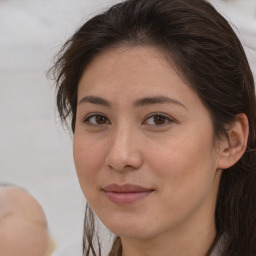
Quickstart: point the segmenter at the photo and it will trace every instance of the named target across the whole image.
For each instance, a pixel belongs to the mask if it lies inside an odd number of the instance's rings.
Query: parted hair
[[[52,69],[57,88],[57,106],[62,122],[71,121],[71,127],[74,133],[75,127],[78,83],[83,72],[92,59],[100,53],[110,48],[122,45],[132,46],[152,46],[163,50],[173,63],[181,78],[196,92],[211,115],[215,136],[218,140],[226,131],[227,127],[235,121],[238,114],[243,113],[249,118],[249,136],[246,151],[238,162],[233,166],[223,171],[220,183],[216,206],[215,217],[217,232],[216,237],[208,251],[208,256],[220,237],[225,237],[221,256],[256,256],[256,108],[254,79],[243,48],[238,38],[230,25],[224,17],[218,13],[210,3],[204,0],[128,0],[117,4],[102,13],[95,16],[82,25],[66,43],[58,54],[56,61]],[[94,226],[94,214],[87,204],[84,225],[84,255],[101,256],[100,244],[96,243],[98,248],[96,251],[94,239],[98,238]],[[109,256],[121,256],[122,252],[121,238],[115,237]]]

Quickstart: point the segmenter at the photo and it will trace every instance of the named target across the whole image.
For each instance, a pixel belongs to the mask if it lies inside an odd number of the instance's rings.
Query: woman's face
[[[214,212],[216,196],[221,172],[218,168],[219,155],[217,150],[214,146],[214,138],[212,122],[209,113],[193,90],[186,85],[167,61],[163,53],[159,49],[148,47],[119,47],[105,52],[97,56],[85,70],[79,83],[78,93],[77,116],[74,137],[74,161],[82,190],[92,208],[104,224],[114,233],[122,237],[147,239],[167,233],[176,234],[182,230],[193,229],[208,221],[214,221]]]

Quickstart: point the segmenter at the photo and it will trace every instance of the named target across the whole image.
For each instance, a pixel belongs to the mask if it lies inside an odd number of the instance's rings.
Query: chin
[[[131,239],[142,240],[146,240],[151,238],[158,232],[154,232],[152,226],[149,225],[151,224],[144,223],[140,223],[142,222],[138,219],[137,221],[126,220],[120,221],[115,221],[114,220],[110,223],[106,223],[106,224],[103,222],[108,229],[114,234],[120,237],[123,237]]]

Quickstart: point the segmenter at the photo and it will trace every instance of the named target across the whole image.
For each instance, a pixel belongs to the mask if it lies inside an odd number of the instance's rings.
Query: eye
[[[171,123],[172,121],[173,123],[173,119],[172,119],[169,117],[163,114],[154,114],[152,115],[147,118],[146,119],[143,123],[143,124],[155,126],[165,126]]]
[[[103,115],[99,114],[95,114],[91,115],[85,118],[84,122],[89,124],[90,125],[100,126],[101,125],[110,124],[109,120],[108,119],[108,118]]]

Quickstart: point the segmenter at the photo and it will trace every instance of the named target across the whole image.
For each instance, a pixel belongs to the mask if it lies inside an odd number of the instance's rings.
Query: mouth
[[[147,188],[132,184],[116,185],[118,184],[110,184],[102,189],[105,193],[108,199],[112,202],[116,204],[131,204],[136,202],[148,196],[155,191],[155,190],[151,188]]]

